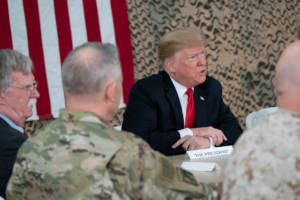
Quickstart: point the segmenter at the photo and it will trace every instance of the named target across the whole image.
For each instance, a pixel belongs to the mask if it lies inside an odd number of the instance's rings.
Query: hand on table
[[[186,151],[190,150],[194,150],[208,148],[210,147],[210,142],[208,138],[208,137],[195,136],[187,135],[177,141],[176,143],[172,145],[172,148],[177,148],[178,146],[182,144],[182,148]]]
[[[213,139],[213,143],[216,147],[217,146],[221,144],[225,141],[227,141],[227,139],[226,137],[221,130],[211,127],[202,127],[200,128],[191,128],[192,132],[193,130],[193,135],[196,136],[206,137],[210,137]]]

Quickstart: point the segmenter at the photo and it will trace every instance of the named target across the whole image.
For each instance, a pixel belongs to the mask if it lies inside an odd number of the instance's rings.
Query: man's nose
[[[198,56],[198,65],[205,65],[206,63],[206,58],[203,54],[203,56]]]
[[[39,98],[40,96],[40,94],[37,89],[34,89],[32,93],[32,97],[35,98]]]

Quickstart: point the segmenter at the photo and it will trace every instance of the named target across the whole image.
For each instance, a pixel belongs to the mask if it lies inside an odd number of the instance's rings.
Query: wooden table
[[[223,181],[223,178],[224,168],[228,159],[231,156],[223,156],[211,158],[199,159],[190,160],[187,154],[183,154],[183,155],[172,156],[168,157],[177,165],[180,166],[184,161],[191,162],[214,162],[216,163],[216,167],[213,171],[209,172],[189,171],[193,173],[195,177],[198,182],[214,183],[218,183]]]

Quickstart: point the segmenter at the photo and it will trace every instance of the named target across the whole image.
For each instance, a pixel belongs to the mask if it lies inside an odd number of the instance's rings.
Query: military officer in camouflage
[[[225,171],[222,198],[226,200],[260,199],[269,200],[281,199],[300,200],[300,40],[289,46],[282,54],[277,64],[274,84],[276,92],[279,111],[273,114],[266,120],[256,127],[244,133],[235,146],[235,152],[233,156],[229,161]]]
[[[149,145],[139,138],[130,133],[116,131],[107,125],[117,111],[121,96],[122,88],[122,78],[116,49],[112,44],[87,43],[78,47],[70,53],[64,62],[62,70],[62,75],[66,104],[66,109],[61,110],[59,118],[53,121],[26,142],[19,151],[12,175],[7,190],[7,199],[29,200],[42,199],[52,200],[81,199],[183,199],[214,199],[216,194],[211,184],[197,183],[192,174],[173,165],[171,161],[161,154],[152,150]]]

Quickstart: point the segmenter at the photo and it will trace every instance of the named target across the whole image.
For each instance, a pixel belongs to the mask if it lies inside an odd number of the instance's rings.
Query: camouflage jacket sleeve
[[[45,199],[49,200],[84,199],[92,200],[101,199],[120,199],[115,190],[106,167],[111,158],[120,148],[119,144],[112,141],[108,138],[103,138],[91,133],[100,129],[97,123],[91,124],[70,124],[66,125],[59,122],[54,122],[42,132],[26,141],[18,153],[18,157],[15,164],[12,176],[7,187],[7,200],[38,200]],[[79,132],[77,127],[80,127],[86,131]],[[71,134],[64,134],[68,128]]]
[[[122,148],[118,151],[108,165],[108,169],[116,190],[120,196],[126,195],[133,199],[184,199],[188,198],[193,199],[214,199],[213,195],[214,191],[212,185],[203,183],[198,184],[192,174],[176,166],[166,157],[159,153],[152,150],[148,144],[141,140],[132,137],[131,142],[136,144],[124,144]]]

